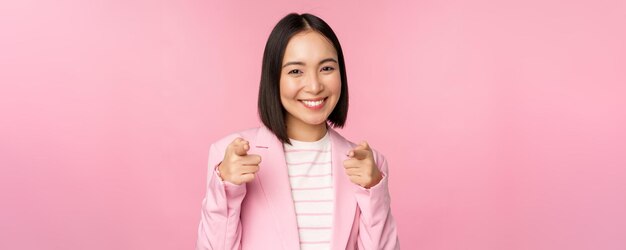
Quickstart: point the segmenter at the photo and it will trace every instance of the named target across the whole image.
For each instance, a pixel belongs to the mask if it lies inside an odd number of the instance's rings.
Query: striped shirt
[[[331,147],[328,131],[323,138],[317,141],[313,142],[298,141],[290,138],[292,145],[287,144],[283,144],[291,187],[291,191],[296,213],[300,242],[300,246],[302,250],[319,249],[330,249],[330,244],[332,233],[334,201],[334,196],[332,182]]]

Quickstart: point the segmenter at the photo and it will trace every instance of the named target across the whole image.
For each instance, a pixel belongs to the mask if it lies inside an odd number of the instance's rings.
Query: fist
[[[382,179],[382,175],[377,166],[374,160],[372,151],[366,141],[364,141],[348,152],[348,159],[344,160],[343,164],[345,169],[345,172],[353,183],[365,188],[369,188],[379,183]]]
[[[247,153],[250,148],[249,142],[242,138],[237,138],[228,145],[223,161],[218,166],[220,177],[225,181],[238,185],[252,181],[255,177],[256,173],[259,169],[259,165],[261,161],[261,156],[253,154],[248,155]]]

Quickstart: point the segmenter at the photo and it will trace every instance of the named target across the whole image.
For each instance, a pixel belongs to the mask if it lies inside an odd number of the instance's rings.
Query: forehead
[[[283,61],[290,60],[295,60],[304,62],[307,61],[318,61],[322,59],[330,57],[332,58],[336,58],[336,51],[331,42],[317,31],[304,31],[294,35],[289,41],[284,54]]]

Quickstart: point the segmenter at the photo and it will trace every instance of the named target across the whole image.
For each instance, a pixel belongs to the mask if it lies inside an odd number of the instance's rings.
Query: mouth
[[[324,106],[326,101],[328,97],[319,97],[321,98],[307,99],[299,99],[298,101],[302,103],[307,108],[315,110],[320,109]]]

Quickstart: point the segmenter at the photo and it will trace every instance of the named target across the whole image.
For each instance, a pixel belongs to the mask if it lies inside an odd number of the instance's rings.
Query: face
[[[341,81],[337,53],[331,42],[318,32],[314,31],[303,31],[293,36],[288,43],[283,59],[280,80],[280,92],[281,102],[287,113],[285,118],[287,126],[312,126],[324,124],[337,103],[341,92]]]

